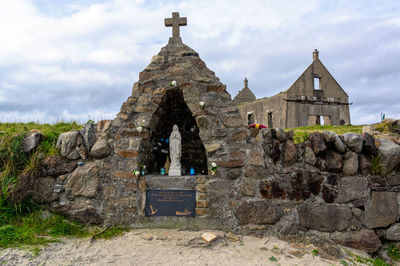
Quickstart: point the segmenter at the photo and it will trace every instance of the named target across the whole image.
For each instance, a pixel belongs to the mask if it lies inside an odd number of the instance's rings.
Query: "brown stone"
[[[206,86],[206,91],[209,92],[219,92],[226,91],[226,86],[224,85],[210,85]]]
[[[272,147],[270,153],[270,157],[275,161],[273,162],[277,162],[279,160],[281,152],[279,146],[280,142],[277,139],[273,139],[272,142]]]
[[[240,115],[225,115],[222,121],[223,121],[223,124],[228,127],[238,127],[242,126],[242,121]]]
[[[97,162],[88,162],[82,166],[79,166],[71,175],[65,186],[66,188],[71,190],[73,196],[81,196],[89,198],[95,197],[97,191],[100,183],[99,176],[99,172],[100,168]]]
[[[125,187],[127,190],[128,191],[130,192],[137,191],[137,186],[136,182],[134,183],[127,183],[126,182]]]
[[[372,163],[371,159],[367,156],[363,154],[359,154],[359,159],[358,157],[359,165],[359,170],[360,174],[365,176],[371,173]]]
[[[53,192],[54,190],[55,181],[53,177],[49,177],[45,178],[40,178],[36,179],[32,190],[32,196],[34,201],[38,203],[48,203],[58,199],[58,195]]]
[[[199,208],[207,208],[208,206],[208,202],[206,201],[196,201],[196,207]]]
[[[234,213],[238,220],[240,224],[250,224],[248,223],[257,224],[273,224],[277,222],[280,218],[280,214],[278,210],[271,202],[265,201],[246,201],[241,203]]]
[[[373,253],[379,250],[382,246],[381,242],[378,237],[373,230],[363,229],[359,231],[355,231],[340,233],[335,233],[330,237],[338,244],[356,249],[363,250],[369,253]]]
[[[242,195],[251,197],[255,196],[257,192],[256,189],[256,182],[253,180],[245,178],[243,178],[242,181],[239,186],[239,190],[242,194]]]
[[[196,215],[201,216],[202,215],[206,215],[207,213],[207,208],[196,208]]]
[[[372,156],[376,155],[377,151],[376,144],[375,146],[375,141],[374,137],[370,135],[371,134],[365,132],[365,133],[362,134],[363,142],[362,152],[367,155],[372,155]]]
[[[43,159],[42,166],[42,175],[45,176],[58,176],[63,174],[72,172],[77,166],[76,162],[69,162],[64,158],[60,156],[54,155],[50,156],[48,156]]]
[[[232,169],[227,169],[226,172],[226,178],[232,180],[233,180],[237,179],[241,177],[243,173],[243,168],[230,168]]]
[[[319,132],[311,132],[308,139],[315,154],[318,154],[325,151],[327,148],[324,141],[323,135]]]
[[[198,184],[197,186],[196,184],[196,190],[199,192],[205,193],[209,190],[208,189],[207,185],[202,184]]]
[[[261,149],[254,149],[250,151],[250,153],[249,164],[255,166],[260,166],[260,167],[264,165],[264,151]]]
[[[116,187],[113,185],[109,185],[105,186],[103,190],[104,190],[104,196],[107,198],[115,197],[117,192]]]
[[[268,199],[277,198],[282,198],[282,199],[286,197],[285,191],[283,187],[281,186],[279,181],[275,180],[270,180],[272,181],[266,180],[261,180],[259,186],[260,193],[264,198]]]
[[[196,178],[196,183],[200,184],[204,184],[207,178],[206,176],[199,176],[197,177]]]
[[[207,200],[207,194],[205,193],[197,192],[196,195],[196,201],[203,201]]]
[[[333,172],[340,172],[342,169],[343,162],[342,161],[342,156],[340,153],[330,150],[328,150],[325,157],[324,156],[325,165],[327,170]]]
[[[283,160],[284,164],[289,166],[293,164],[297,161],[297,152],[296,147],[293,140],[289,139],[288,141],[287,139],[285,146],[284,145]]]
[[[134,176],[132,173],[132,172],[113,172],[112,174],[114,178],[130,179],[135,177]]]
[[[396,222],[398,214],[398,205],[396,196],[396,192],[377,192],[373,191],[372,193],[370,205],[366,208],[363,223],[367,228],[371,229],[379,227],[385,227]]]
[[[122,157],[125,158],[132,158],[137,156],[138,155],[138,151],[134,151],[127,150],[123,151],[117,151],[117,154]]]
[[[142,180],[143,181],[139,181],[139,191],[142,192],[146,192],[147,185],[146,181]]]
[[[325,184],[324,184],[322,188],[322,196],[325,202],[328,203],[333,203],[335,200],[337,196],[337,192],[331,185]]]

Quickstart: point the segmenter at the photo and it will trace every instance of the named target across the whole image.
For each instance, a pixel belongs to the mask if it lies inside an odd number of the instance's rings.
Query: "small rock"
[[[315,165],[317,161],[317,159],[314,152],[313,152],[312,148],[307,146],[305,149],[304,154],[304,162],[311,165]]]
[[[392,225],[385,231],[384,236],[386,239],[394,241],[400,241],[400,223],[396,223]]]
[[[281,128],[276,128],[272,131],[275,133],[276,140],[277,139],[281,142],[285,142],[287,138],[286,132]]]
[[[77,131],[70,131],[72,132],[61,133],[57,141],[56,148],[60,150],[60,152],[61,156],[66,157],[72,152],[76,145],[77,139],[79,135],[79,132]]]
[[[336,135],[335,137],[334,144],[335,147],[338,152],[343,153],[344,153],[346,149],[344,144],[340,138],[340,137]]]
[[[358,171],[359,166],[358,161],[358,157],[356,153],[351,151],[348,151],[344,156],[342,174],[348,176],[355,175]]]
[[[217,236],[215,234],[208,232],[206,232],[201,235],[202,239],[206,241],[208,243],[209,243],[217,239]]]
[[[153,236],[149,234],[145,234],[147,235],[143,235],[142,238],[143,239],[149,241],[153,240]]]
[[[230,241],[235,242],[239,241],[239,236],[234,235],[233,233],[229,232],[227,236],[227,237]]]
[[[381,138],[383,139],[379,139],[378,154],[384,173],[385,174],[390,173],[400,162],[400,145],[399,145],[388,139]]]
[[[297,152],[296,147],[293,141],[293,140],[288,139],[290,140],[287,140],[284,148],[283,157],[283,161],[285,165],[289,166],[293,164],[297,161]]]
[[[102,138],[98,139],[91,149],[91,155],[95,158],[99,159],[103,158],[107,156],[111,153],[111,148],[109,144],[108,139]]]
[[[356,217],[358,218],[361,217],[362,213],[362,210],[358,208],[352,208],[352,212],[355,216]]]
[[[327,148],[324,141],[323,135],[319,132],[312,132],[309,136],[309,140],[311,144],[311,147],[316,155],[326,150]]]

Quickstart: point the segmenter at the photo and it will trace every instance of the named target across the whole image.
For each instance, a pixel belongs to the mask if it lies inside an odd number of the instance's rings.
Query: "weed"
[[[275,245],[273,246],[273,250],[279,250],[279,247]]]
[[[277,262],[278,261],[276,257],[272,256],[270,258],[269,256],[269,261]]]
[[[319,252],[317,249],[313,249],[311,252],[311,253],[313,256],[317,256]]]
[[[348,263],[344,260],[340,260],[340,263],[344,266],[348,266]]]
[[[372,158],[371,165],[371,174],[373,175],[377,175],[381,176],[383,173],[382,165],[380,164],[380,160],[379,156],[376,156]]]
[[[93,235],[93,239],[98,239],[100,238],[107,239],[118,236],[122,235],[123,233],[124,232],[130,230],[126,227],[119,226],[115,226],[113,227],[109,227]]]
[[[395,261],[399,261],[400,259],[400,250],[398,246],[394,244],[389,244],[388,248],[386,249],[387,251],[387,255]]]

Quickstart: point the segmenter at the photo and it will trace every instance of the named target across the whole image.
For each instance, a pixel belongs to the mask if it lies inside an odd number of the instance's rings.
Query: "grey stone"
[[[340,153],[330,150],[328,150],[324,158],[325,164],[326,169],[329,171],[336,172],[340,172],[342,169],[343,163],[342,159],[342,155]]]
[[[389,225],[394,223],[397,219],[398,213],[399,212],[396,194],[395,192],[376,192],[372,192],[371,201],[370,205],[366,208],[363,223],[367,228],[371,229],[379,227],[385,227]]]
[[[264,139],[264,143],[267,144],[271,143],[273,137],[272,133],[272,129],[268,128],[264,128],[259,131],[261,132]]]
[[[360,174],[365,176],[371,173],[371,169],[372,165],[371,159],[365,155],[361,153],[360,155],[359,153],[359,159],[358,157],[359,165],[359,170]]]
[[[277,139],[281,142],[285,142],[287,138],[287,135],[285,131],[281,128],[276,128],[272,131],[275,133],[276,140]]]
[[[111,153],[111,149],[108,139],[102,138],[98,139],[91,149],[91,155],[96,158],[99,159],[103,158],[107,156]]]
[[[372,136],[368,133],[364,133],[362,134],[363,140],[363,145],[362,152],[368,155],[372,155],[372,156],[376,155],[377,149],[375,144],[375,140],[373,136]]]
[[[399,145],[388,139],[381,138],[380,140],[379,138],[378,154],[381,165],[384,172],[384,174],[390,173],[395,167],[399,165],[400,161],[400,145]]]
[[[100,168],[98,163],[94,162],[89,162],[84,165],[77,168],[72,173],[65,186],[66,188],[71,190],[73,197],[80,196],[90,198],[95,197],[97,191],[99,187],[99,174]]]
[[[387,182],[392,186],[396,185],[400,185],[400,174],[394,174],[392,175],[386,176]]]
[[[54,155],[52,156],[48,156],[43,159],[42,164],[42,175],[45,176],[57,176],[72,172],[77,166],[77,163],[73,162],[69,162],[63,157]]]
[[[385,239],[393,241],[400,241],[400,223],[396,223],[392,225],[387,229],[386,228],[384,235]]]
[[[338,196],[336,201],[339,203],[343,203],[358,199],[360,199],[364,198],[368,196],[368,179],[365,177],[357,176],[353,176],[355,177],[343,177],[339,179],[338,184]]]
[[[335,147],[338,152],[343,153],[345,152],[346,148],[344,144],[340,138],[340,137],[336,135],[335,137],[334,144]]]
[[[36,132],[34,133],[30,133],[24,138],[23,143],[23,151],[26,152],[30,152],[39,146],[40,141],[42,137],[42,135],[40,132]]]
[[[246,178],[243,178],[242,181],[239,186],[239,189],[242,194],[242,195],[252,197],[256,196],[256,183],[254,180]]]
[[[327,232],[341,231],[346,229],[350,224],[352,216],[352,213],[349,207],[335,205],[331,204],[321,205],[313,205],[307,203],[297,206],[299,216],[299,223],[303,228],[309,229]]]
[[[342,233],[336,232],[338,233],[331,234],[331,238],[337,243],[344,246],[366,251],[366,252],[371,253],[378,251],[382,245],[378,237],[373,230],[363,229],[359,231],[346,232]]]
[[[146,178],[147,187],[153,189],[196,189],[196,176],[159,176],[147,175]],[[168,180],[166,183],[166,179]]]
[[[59,197],[53,192],[54,190],[55,181],[54,178],[48,177],[44,177],[46,178],[40,178],[36,179],[32,190],[32,197],[35,202],[40,203],[48,203],[53,201],[57,199]]]
[[[362,213],[362,210],[358,208],[352,208],[352,212],[354,215],[354,216],[358,218],[361,217]]]
[[[298,229],[299,221],[299,217],[297,209],[293,208],[295,209],[292,209],[286,214],[276,223],[273,230],[284,236],[293,235],[297,235],[299,231]]]
[[[267,201],[246,201],[241,203],[235,212],[235,215],[239,221],[240,224],[250,224],[248,223],[257,224],[274,224],[279,220],[280,216],[279,210],[271,202]]]
[[[79,132],[82,137],[83,144],[85,147],[87,152],[90,152],[92,148],[96,141],[96,124],[86,123],[84,126]]]
[[[343,136],[345,144],[353,151],[357,153],[359,153],[362,151],[363,143],[363,139],[361,135],[354,133],[347,133],[343,135]]]
[[[344,156],[342,173],[346,176],[355,175],[358,171],[359,166],[358,163],[358,157],[356,153],[351,151],[348,151]]]
[[[305,149],[304,154],[304,162],[311,165],[315,165],[317,161],[317,159],[315,155],[315,154],[311,148],[312,147],[307,146]]]
[[[66,157],[72,152],[76,145],[78,136],[79,136],[79,132],[77,131],[69,131],[71,132],[61,133],[57,141],[56,148],[60,150],[60,154],[61,156]]]
[[[75,150],[72,150],[70,154],[67,155],[69,156],[65,157],[70,160],[76,160],[80,158],[81,158],[80,155],[80,154],[77,149],[73,149]]]
[[[335,141],[335,137],[337,136],[336,133],[335,133],[331,131],[323,131],[322,134],[324,139],[326,143],[331,143]]]

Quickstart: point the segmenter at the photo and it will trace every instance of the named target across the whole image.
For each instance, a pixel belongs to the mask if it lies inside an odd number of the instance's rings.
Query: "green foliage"
[[[344,266],[348,266],[348,263],[344,260],[340,260],[340,263]]]
[[[350,132],[361,134],[362,132],[362,125],[355,126],[351,125],[334,126],[330,125],[316,125],[312,126],[300,127],[289,129],[290,130],[294,130],[294,137],[293,139],[295,143],[300,143],[308,140],[308,137],[311,132],[315,132],[316,131],[320,132],[325,131],[330,131],[334,132],[339,135],[342,134]]]
[[[317,256],[319,252],[317,249],[313,249],[311,252],[311,253],[313,256]]]
[[[123,234],[123,232],[128,231],[128,228],[126,227],[119,226],[115,226],[113,227],[109,227],[102,231],[93,235],[93,238],[96,239],[101,239],[99,238],[105,239],[109,239],[113,237],[119,236]]]
[[[376,156],[372,158],[371,167],[371,174],[374,175],[382,175],[383,173],[382,164],[381,166],[379,156]]]
[[[391,266],[383,260],[378,258],[376,259],[368,258],[360,256],[348,250],[345,251],[353,258],[349,259],[347,260],[349,260],[355,264],[357,264],[358,266],[359,263],[368,265],[379,266]],[[346,264],[341,263],[344,265]]]
[[[271,261],[276,262],[278,261],[276,257],[272,256],[268,258],[270,262]]]
[[[394,244],[390,244],[386,250],[387,250],[387,255],[395,261],[399,261],[400,259],[400,250],[398,246]]]

